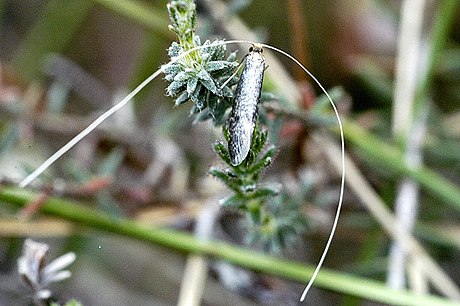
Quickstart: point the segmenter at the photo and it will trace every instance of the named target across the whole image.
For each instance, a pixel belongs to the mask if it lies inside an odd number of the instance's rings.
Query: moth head
[[[249,51],[250,53],[255,52],[262,54],[263,52],[263,48],[261,44],[252,44],[250,48],[249,47]]]

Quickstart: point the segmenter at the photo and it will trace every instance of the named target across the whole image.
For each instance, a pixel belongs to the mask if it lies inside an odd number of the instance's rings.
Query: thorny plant
[[[227,145],[220,141],[214,144],[214,150],[228,167],[221,169],[212,167],[209,171],[212,175],[221,180],[234,194],[222,201],[224,207],[235,209],[245,213],[247,221],[248,235],[247,242],[261,246],[266,251],[279,252],[294,241],[306,228],[307,223],[305,217],[298,212],[299,204],[291,205],[285,194],[281,194],[281,187],[277,184],[267,184],[261,183],[261,174],[272,162],[275,151],[275,146],[271,145],[265,148],[268,136],[268,131],[262,129],[257,121],[255,126],[249,153],[246,159],[238,166],[232,165],[230,159]],[[236,51],[227,56],[225,44],[201,49],[184,56],[174,64],[164,68],[165,78],[170,83],[166,90],[167,95],[176,98],[175,105],[180,105],[191,100],[194,104],[191,109],[190,115],[195,115],[195,122],[210,119],[217,125],[225,122],[228,109],[232,106],[234,85],[239,81],[234,72],[238,64],[236,60]],[[169,48],[168,53],[172,59],[189,50],[201,45],[201,40],[195,32],[196,17],[195,4],[192,0],[170,1],[167,7],[171,23],[170,28],[178,37],[179,43],[173,42]],[[225,123],[222,128],[225,140],[229,142],[229,135]],[[211,44],[207,40],[204,45]]]
[[[281,188],[279,184],[265,184],[259,182],[261,173],[272,163],[275,147],[271,145],[264,149],[268,134],[266,130],[260,130],[259,125],[256,124],[249,154],[242,164],[234,167],[230,162],[230,157],[227,147],[223,142],[219,141],[214,144],[214,150],[229,167],[224,169],[212,167],[209,171],[235,193],[222,201],[223,207],[243,210],[246,214],[249,234],[247,239],[248,243],[259,245],[266,251],[280,251],[290,243],[295,242],[297,235],[304,231],[307,225],[306,220],[298,212],[300,202],[290,201],[286,193],[280,193]],[[227,130],[224,126],[224,135],[227,142],[229,137]]]
[[[174,64],[164,68],[165,78],[170,83],[166,90],[167,96],[176,97],[175,104],[177,106],[191,100],[194,104],[191,109],[190,114],[198,114],[195,121],[201,121],[212,118],[215,124],[221,124],[225,117],[225,113],[232,103],[233,93],[231,86],[237,83],[238,79],[232,75],[234,70],[238,65],[235,51],[226,57],[226,45],[219,45],[205,48],[192,52],[179,60]],[[167,7],[170,19],[172,23],[169,27],[178,37],[179,43],[173,42],[168,50],[168,54],[172,59],[180,54],[201,45],[200,37],[195,34],[196,14],[194,1],[189,0],[170,1]],[[208,40],[203,45],[208,45],[212,43]]]

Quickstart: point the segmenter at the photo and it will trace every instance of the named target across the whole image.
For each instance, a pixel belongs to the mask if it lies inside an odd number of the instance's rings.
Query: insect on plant
[[[245,57],[246,63],[245,67],[241,75],[237,86],[234,103],[228,122],[229,139],[228,148],[232,166],[236,166],[242,163],[249,153],[252,136],[257,118],[259,101],[261,93],[264,71],[266,67],[263,52],[263,47],[259,44],[253,44],[249,50],[249,54]]]
[[[246,57],[246,64],[237,87],[234,104],[228,121],[229,133],[229,152],[231,164],[235,166],[241,164],[248,155],[256,123],[258,107],[265,67],[265,60],[262,54],[263,48],[275,51],[287,57],[301,67],[313,80],[327,97],[335,114],[340,129],[342,177],[339,199],[336,213],[330,234],[322,255],[316,268],[301,296],[300,301],[304,300],[318,273],[326,256],[333,238],[338,221],[343,200],[345,176],[345,155],[343,130],[341,120],[337,109],[332,99],[326,90],[316,78],[294,57],[282,50],[266,44],[259,44],[249,41],[239,40],[221,41],[197,46],[179,53],[173,57],[169,62],[153,73],[124,98],[114,106],[95,119],[91,124],[62,147],[45,161],[35,170],[20,182],[19,186],[23,188],[27,186],[57,160],[104,121],[124,106],[141,90],[148,84],[181,60],[193,52],[209,48],[231,44],[251,44],[250,52]]]

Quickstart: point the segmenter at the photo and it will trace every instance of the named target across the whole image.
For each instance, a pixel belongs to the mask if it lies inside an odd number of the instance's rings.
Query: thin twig
[[[177,305],[182,306],[188,306],[201,305],[202,296],[204,291],[204,287],[207,277],[208,267],[205,256],[192,255],[187,258],[186,267],[184,273]],[[216,221],[219,211],[218,199],[214,198],[210,198],[201,209],[196,219],[195,234],[197,238],[203,241],[208,241],[212,240]]]
[[[81,116],[73,114],[71,115],[59,113],[60,114],[45,112],[41,112],[37,114],[26,113],[10,107],[4,103],[0,103],[0,118],[18,120],[32,124],[40,130],[57,134],[64,136],[72,136],[78,133],[90,124],[94,119],[97,113]],[[136,146],[149,144],[152,139],[149,135],[149,131],[132,126],[125,126],[112,122],[107,122],[97,127],[96,131],[103,137],[118,143]]]
[[[393,131],[395,138],[403,141],[407,144],[404,161],[408,167],[417,168],[422,164],[421,149],[423,143],[426,120],[414,119],[414,106],[419,71],[423,71],[423,66],[420,62],[422,28],[425,5],[425,0],[406,0],[402,2],[401,15],[401,23],[399,35],[398,54],[396,68],[396,74],[393,109]],[[419,184],[412,179],[406,178],[399,185],[398,191],[395,202],[395,209],[397,221],[397,226],[401,227],[404,231],[411,232],[417,216],[418,206]],[[394,242],[390,250],[388,269],[387,282],[390,288],[401,289],[405,287],[406,252],[401,244]],[[418,123],[419,129],[415,130],[414,120]],[[411,267],[420,266],[415,264]]]
[[[401,23],[399,35],[398,51],[398,55],[396,63],[396,77],[395,84],[392,123],[393,132],[397,138],[401,138],[406,139],[411,128],[413,120],[413,106],[416,93],[417,82],[420,69],[420,55],[422,28],[422,23],[424,14],[425,0],[406,0],[402,2],[401,13]]]
[[[305,25],[304,14],[301,1],[297,0],[287,0],[286,5],[290,23],[291,29],[291,43],[292,53],[299,61],[303,63],[305,67],[311,69],[311,63],[309,59],[310,58],[307,46],[307,39],[308,33],[307,29]],[[305,79],[305,75],[303,71],[296,66],[295,65],[294,72],[297,80],[301,80]]]
[[[133,238],[148,243],[165,247],[180,252],[188,253],[203,254],[223,260],[250,269],[300,282],[302,282],[313,273],[314,267],[277,258],[220,242],[203,242],[188,234],[168,229],[164,229],[141,226],[132,221],[124,219],[117,219],[99,211],[58,198],[50,198],[41,209],[42,213],[61,218],[96,229]],[[446,299],[430,295],[415,295],[407,291],[401,291],[389,290],[383,283],[351,275],[335,272],[324,268],[318,275],[315,283],[318,287],[392,305],[435,306],[458,306],[458,302],[450,301]],[[0,200],[21,208],[37,195],[23,189],[1,188],[0,193]]]
[[[346,165],[348,178],[347,183],[354,192],[382,226],[389,235],[402,246],[403,246],[411,258],[419,258],[423,263],[426,274],[430,279],[437,290],[449,297],[460,301],[460,291],[457,286],[429,255],[413,236],[395,225],[398,223],[383,201],[373,189],[350,158],[346,155]],[[341,151],[334,142],[330,140],[327,135],[314,133],[313,138],[317,144],[326,154],[335,168],[340,174],[342,166],[340,162]]]
[[[301,122],[305,127],[309,129],[313,129],[323,127],[331,127],[336,125],[336,121],[335,117],[327,118],[312,115],[306,112],[294,111],[283,108],[277,103],[270,103],[266,102],[261,105],[266,111],[274,114],[278,116],[296,120]]]

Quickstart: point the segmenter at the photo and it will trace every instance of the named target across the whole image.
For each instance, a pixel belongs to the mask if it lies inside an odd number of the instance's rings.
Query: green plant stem
[[[434,69],[437,62],[440,57],[440,53],[445,46],[448,39],[449,32],[452,28],[453,23],[454,23],[459,2],[458,0],[442,0],[435,19],[431,36],[427,59],[427,64],[426,69],[419,82],[415,99],[414,114],[417,115],[421,109],[424,109],[427,102],[427,98],[433,76],[435,69]]]
[[[169,21],[167,15],[163,13],[158,13],[152,6],[144,4],[142,2],[131,0],[91,0],[94,2],[122,16],[135,21],[167,39],[174,39],[175,36],[168,28]]]
[[[352,122],[348,121],[344,126],[345,139],[360,149],[370,158],[375,162],[374,166],[380,168],[384,168],[402,175],[412,178],[428,191],[445,202],[458,211],[460,211],[460,188],[456,186],[432,170],[424,166],[414,169],[406,165],[403,159],[401,151],[395,147],[381,140],[356,124]]]
[[[375,234],[376,238],[368,242],[368,238],[365,238],[364,243],[364,251],[360,252],[365,256],[357,262],[364,260],[369,260],[378,257],[378,253],[382,248],[381,230],[377,228],[374,218],[367,213],[347,213],[347,215],[341,217],[341,225],[346,228],[350,228],[365,233],[371,237]],[[460,250],[460,236],[456,234],[455,229],[450,229],[449,223],[446,225],[442,223],[428,223],[419,221],[415,224],[414,231],[414,236],[418,237],[426,243],[432,244],[433,246],[456,250]]]
[[[373,101],[381,106],[386,106],[392,103],[393,99],[393,88],[394,86],[393,81],[386,71],[373,61],[369,59],[365,58],[357,59],[354,69],[354,73],[358,79],[364,91],[373,97]]]
[[[303,283],[312,275],[314,268],[303,264],[288,261],[277,258],[220,242],[203,242],[188,234],[169,229],[149,228],[141,226],[132,221],[121,219],[116,219],[110,216],[87,207],[66,200],[50,197],[41,209],[41,213],[61,218],[95,229],[125,236],[168,248],[183,253],[195,253],[221,259],[246,268]],[[388,304],[397,305],[460,305],[460,303],[434,296],[426,295],[415,295],[407,291],[398,291],[390,290],[382,283],[367,279],[328,270],[323,268],[314,283],[317,287]],[[20,208],[25,206],[35,198],[37,194],[21,189],[3,187],[0,191],[0,200],[14,205]]]
[[[421,223],[415,224],[415,235],[426,241],[435,245],[447,248],[453,249],[460,250],[460,240],[457,232],[453,231],[452,233],[447,226],[442,226],[442,224],[436,225],[427,224]]]
[[[56,52],[61,52],[67,47],[75,33],[79,28],[92,8],[93,4],[88,0],[49,0],[46,4],[41,13],[39,18],[20,45],[11,62],[13,69],[28,81],[39,78],[41,74],[43,60],[49,53]]]
[[[414,169],[406,165],[404,161],[402,151],[396,147],[380,139],[349,119],[343,124],[345,140],[354,145],[361,150],[364,154],[375,162],[374,166],[377,168],[384,168],[395,173],[412,178],[432,194],[444,201],[456,210],[460,211],[460,188],[455,185],[432,170],[424,166]],[[286,116],[298,120],[307,126],[316,123],[311,121],[311,118],[305,115],[297,113],[293,113],[287,110],[278,108],[276,110],[268,108],[274,111],[279,115]],[[334,132],[339,133],[338,129],[334,127]]]
[[[426,69],[421,77],[419,81],[415,98],[415,105],[414,114],[417,114],[420,109],[424,109],[424,105],[426,104],[431,82],[433,77],[436,72],[437,65],[441,60],[445,67],[452,63],[445,63],[447,56],[442,53],[448,39],[449,32],[455,19],[457,9],[460,2],[456,0],[444,0],[440,2],[439,9],[436,16],[430,38],[429,48],[427,58]],[[392,91],[393,87],[389,78],[380,68],[369,60],[361,60],[355,69],[355,73],[365,86],[379,102],[386,105],[392,101]]]

